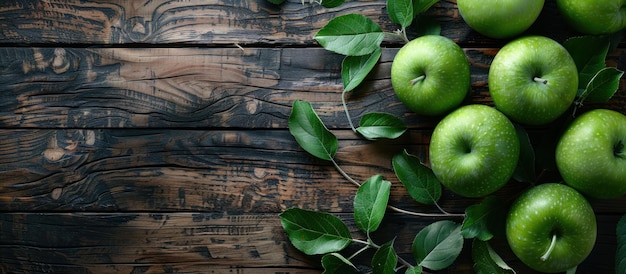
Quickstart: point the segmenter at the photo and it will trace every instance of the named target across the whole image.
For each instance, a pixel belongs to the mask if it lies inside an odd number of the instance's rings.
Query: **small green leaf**
[[[616,253],[615,264],[616,274],[626,274],[626,214],[620,218],[617,224],[616,228],[617,242],[617,249]]]
[[[393,247],[394,240],[389,242],[382,245],[375,253],[373,257],[371,262],[373,270],[373,273],[388,274],[395,274],[395,269],[398,260],[397,255]]]
[[[359,85],[363,81],[378,62],[381,56],[382,52],[381,48],[379,47],[372,53],[360,56],[346,56],[342,63],[342,67],[341,71],[344,88],[344,92],[348,92],[351,91]]]
[[[368,234],[373,231],[377,230],[385,214],[390,192],[391,184],[389,181],[384,181],[381,175],[374,175],[361,185],[358,190],[354,200],[354,216],[357,227]]]
[[[344,0],[321,0],[321,5],[326,8],[332,8],[337,7],[344,3]]]
[[[506,263],[491,247],[488,242],[474,239],[472,243],[472,257],[474,264],[474,269],[477,274],[509,274],[516,272],[509,266]]]
[[[297,100],[293,103],[292,111],[288,120],[288,125],[290,133],[294,136],[299,145],[305,150],[314,156],[324,160],[332,160],[334,157],[338,148],[338,141],[335,135],[334,135],[327,129],[313,109],[310,103],[305,101]]]
[[[417,37],[421,36],[430,35],[440,35],[441,33],[441,24],[436,20],[430,17],[426,16],[418,16],[416,19],[416,23],[413,25],[416,25],[416,35]]]
[[[381,138],[394,139],[400,137],[407,129],[403,121],[391,114],[375,112],[376,113],[368,113],[363,116],[359,123],[359,127],[355,130],[369,140],[373,140]]]
[[[513,179],[519,182],[534,183],[536,179],[535,160],[535,153],[528,134],[526,130],[522,126],[515,124],[515,128],[520,142],[520,154],[516,168],[513,175]]]
[[[282,3],[286,1],[284,0],[266,0],[269,2],[273,4],[278,5],[282,4]]]
[[[379,25],[364,15],[356,14],[348,14],[336,17],[330,21],[315,35],[315,39],[326,49],[341,54],[351,56],[359,56],[369,54],[373,52],[380,47],[385,35]]]
[[[357,268],[346,258],[342,255],[338,253],[328,253],[323,256],[321,260],[324,271],[322,274],[345,273],[349,274],[352,273],[357,273]]]
[[[435,222],[427,226],[418,233],[415,238],[412,247],[413,254],[420,266],[433,270],[440,270],[449,267],[456,259],[462,250],[464,239],[461,233],[461,225],[448,220],[444,220]]]
[[[505,218],[503,206],[499,199],[494,196],[488,196],[480,203],[467,207],[465,212],[466,216],[462,225],[462,234],[466,239],[474,238],[478,238],[479,240],[486,241],[492,238],[494,234],[493,230],[497,229],[498,222],[501,222]]]
[[[335,252],[342,250],[352,242],[351,234],[347,226],[341,220],[334,216],[326,213],[305,210],[296,208],[291,208],[280,214],[281,225],[286,232],[292,244],[299,250],[308,255],[314,255]]]
[[[405,274],[421,274],[422,272],[422,267],[420,266],[411,266],[410,268],[409,266],[405,272]]]
[[[579,88],[582,89],[586,87],[589,82],[597,72],[606,67],[605,61],[608,51],[610,43],[610,40],[608,36],[581,36],[579,37],[572,37],[566,40],[563,45],[568,51],[572,57],[577,67],[579,74]]]
[[[413,0],[413,12],[414,16],[416,16],[427,11],[428,9],[436,3],[439,1],[437,0]]]
[[[594,76],[586,87],[582,94],[578,97],[583,100],[586,100],[598,102],[604,102],[609,100],[617,91],[619,87],[619,82],[624,73],[616,68],[608,67],[601,70]]]
[[[412,21],[414,17],[413,10],[413,0],[387,0],[387,10],[390,18],[393,22],[398,24],[402,27],[405,28],[411,25]]]
[[[440,199],[442,192],[441,184],[430,168],[424,166],[418,158],[409,154],[405,149],[403,152],[396,155],[392,158],[392,164],[396,175],[405,187],[410,196],[416,201],[423,204],[434,204]]]

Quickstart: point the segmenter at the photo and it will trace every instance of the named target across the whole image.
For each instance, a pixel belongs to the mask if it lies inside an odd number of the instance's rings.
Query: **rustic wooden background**
[[[430,133],[438,118],[417,117],[397,101],[390,84],[390,64],[400,45],[398,41],[386,40],[381,63],[347,102],[356,122],[365,112],[385,110],[402,118],[411,129],[397,141],[369,142],[352,133],[341,106],[340,56],[321,49],[312,37],[329,20],[341,14],[358,13],[368,16],[391,32],[397,27],[387,18],[384,0],[349,2],[333,10],[295,0],[276,6],[262,0],[2,0],[0,8],[0,271],[8,273],[159,273],[163,272],[230,273],[320,273],[319,257],[305,256],[290,245],[279,223],[278,213],[292,207],[330,212],[351,223],[352,201],[356,189],[336,172],[331,164],[312,158],[298,146],[286,127],[293,100],[310,100],[322,119],[340,139],[337,161],[355,179],[364,180],[378,172],[393,182],[391,204],[416,211],[431,212],[435,209],[411,202],[391,171],[391,156],[405,149],[425,160]],[[470,30],[461,20],[453,0],[442,0],[426,13],[442,24],[442,35],[456,40],[466,51],[472,66],[473,91],[467,102],[490,104],[486,83],[489,64],[503,41],[488,39]],[[600,232],[595,250],[578,273],[608,273],[614,271],[615,223],[626,211],[625,198],[606,201],[594,201]],[[435,220],[390,213],[376,237],[382,241],[397,236],[396,248],[405,259],[411,260],[410,245],[417,230]],[[528,33],[546,35],[559,41],[576,34],[560,20],[552,1],[548,0],[544,12]],[[464,199],[445,191],[441,204],[449,212],[460,212],[478,200]],[[467,247],[455,265],[442,273],[472,272]],[[609,56],[609,65],[626,68],[626,48],[622,46]],[[608,107],[626,113],[625,82]],[[500,194],[515,194],[526,186],[511,182]],[[504,257],[513,265],[520,264],[509,254]]]

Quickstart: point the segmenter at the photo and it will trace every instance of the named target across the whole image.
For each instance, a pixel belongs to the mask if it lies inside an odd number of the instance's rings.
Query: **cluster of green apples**
[[[520,156],[520,142],[515,125],[547,125],[560,117],[573,105],[579,84],[577,67],[568,51],[559,43],[549,38],[540,36],[524,36],[515,38],[531,26],[542,11],[545,0],[457,0],[459,12],[469,27],[486,36],[499,39],[512,39],[498,51],[489,69],[488,86],[495,107],[477,104],[461,106],[470,88],[470,65],[464,52],[453,40],[440,36],[422,36],[411,41],[400,49],[392,62],[391,75],[392,85],[398,98],[410,109],[420,115],[443,116],[433,131],[429,151],[431,168],[442,184],[455,193],[468,197],[483,197],[493,193],[511,180]],[[557,168],[565,183],[547,183],[536,185],[518,197],[511,207],[506,219],[506,236],[512,251],[528,266],[538,271],[552,273],[565,271],[579,265],[590,253],[596,241],[596,217],[587,198],[610,199],[626,195],[626,116],[616,111],[605,109],[594,109],[577,116],[559,138],[555,153]],[[557,0],[557,5],[564,19],[577,31],[592,35],[613,33],[626,28],[626,0]]]

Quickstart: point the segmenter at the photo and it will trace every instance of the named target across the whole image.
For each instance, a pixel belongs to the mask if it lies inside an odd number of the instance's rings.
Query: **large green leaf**
[[[314,156],[324,160],[332,160],[334,157],[338,148],[338,140],[325,126],[314,110],[309,102],[299,100],[295,100],[292,109],[288,122],[289,131],[293,135],[300,146],[305,150]]]
[[[395,269],[398,260],[397,255],[393,247],[394,240],[384,244],[375,252],[375,253],[372,259],[372,263],[373,273],[382,274],[395,274]]]
[[[391,184],[389,181],[384,181],[381,175],[374,175],[359,187],[354,200],[354,216],[357,227],[367,233],[377,230],[385,214],[390,192]]]
[[[342,67],[341,71],[344,88],[344,92],[348,92],[351,91],[359,85],[366,78],[370,71],[374,68],[381,56],[382,52],[381,48],[379,47],[371,53],[360,56],[346,56],[342,63]]]
[[[617,224],[616,230],[617,240],[617,249],[616,253],[615,264],[616,274],[626,274],[626,214],[620,218]]]
[[[449,267],[456,259],[462,250],[464,239],[461,233],[461,225],[449,220],[443,220],[432,223],[421,230],[415,237],[412,247],[413,254],[419,265],[432,270],[440,270]]]
[[[516,272],[509,266],[506,263],[491,247],[488,242],[474,239],[472,243],[472,257],[474,264],[474,271],[478,274],[509,274]]]
[[[340,274],[344,274],[357,273],[356,267],[346,258],[342,255],[338,253],[328,253],[323,256],[321,260],[322,265],[325,271],[321,274],[333,274],[335,273]]]
[[[416,16],[426,11],[432,6],[439,1],[437,0],[413,0],[413,12],[414,16]]]
[[[572,37],[566,40],[563,45],[568,51],[572,57],[577,67],[579,74],[579,89],[584,89],[597,72],[606,67],[605,61],[610,45],[610,40],[608,36],[581,36],[577,37]]]
[[[391,20],[395,23],[399,24],[404,28],[408,27],[411,24],[414,17],[413,8],[413,0],[387,0],[387,11]]]
[[[466,216],[462,225],[462,235],[466,238],[478,238],[479,240],[486,241],[492,238],[500,223],[502,223],[505,218],[505,211],[501,201],[496,196],[487,196],[481,203],[469,206],[465,211]]]
[[[392,164],[396,175],[405,187],[410,196],[419,203],[426,204],[434,204],[440,199],[442,192],[441,184],[430,168],[424,166],[418,158],[409,154],[405,149],[403,152],[396,155],[392,158]]]
[[[590,101],[603,102],[608,101],[617,91],[619,87],[619,82],[624,73],[623,71],[611,67],[607,67],[599,71],[591,80],[585,89],[580,96],[581,99]]]
[[[364,15],[358,14],[348,14],[336,17],[330,21],[315,35],[315,39],[326,49],[341,54],[351,56],[358,56],[370,54],[380,47],[385,35],[379,25]]]
[[[280,221],[292,244],[299,250],[309,255],[324,254],[342,250],[352,242],[351,234],[347,226],[341,220],[334,216],[326,213],[312,211],[295,208],[291,208],[280,214]]]
[[[321,5],[326,8],[332,8],[337,7],[344,3],[346,1],[342,0],[321,0]]]
[[[355,130],[369,140],[373,140],[382,138],[393,139],[400,137],[407,129],[406,125],[400,119],[393,115],[386,113],[375,112],[365,114],[361,119],[359,123],[359,127]]]

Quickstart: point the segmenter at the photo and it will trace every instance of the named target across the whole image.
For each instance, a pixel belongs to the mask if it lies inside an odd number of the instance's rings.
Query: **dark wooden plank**
[[[245,1],[229,0],[196,0],[186,1],[164,0],[153,1],[95,0],[90,1],[60,0],[43,2],[35,0],[11,0],[0,3],[0,43],[69,44],[127,44],[131,43],[154,44],[207,44],[232,46],[236,44],[291,45],[316,45],[313,37],[328,21],[338,16],[353,13],[365,15],[380,25],[385,31],[394,32],[399,26],[391,22],[387,14],[386,0],[348,1],[339,7],[331,9],[324,8],[310,1],[290,0],[281,5],[273,5],[264,0]],[[441,0],[425,14],[442,24],[442,34],[462,44],[500,45],[504,40],[489,39],[471,30],[464,22],[456,9],[456,0]],[[524,34],[537,34],[549,36],[559,40],[576,34],[564,23],[553,1],[547,1],[544,10],[535,24]],[[396,44],[400,42],[390,38],[386,43]],[[410,37],[414,33],[410,27]]]
[[[166,48],[162,49],[100,48],[0,48],[0,128],[85,128],[186,127],[286,128],[292,102],[298,99],[311,101],[325,123],[332,128],[349,128],[341,104],[342,84],[340,74],[341,56],[320,49],[308,48],[247,48],[243,50],[218,48]],[[384,111],[403,118],[412,127],[432,127],[437,118],[417,117],[397,100],[390,83],[390,67],[397,48],[384,49],[380,63],[363,85],[349,95],[349,108],[355,122],[367,112]],[[487,87],[488,67],[498,49],[477,49],[467,48],[466,52],[472,66],[472,90],[465,103],[491,103]],[[619,92],[607,107],[626,112],[626,81],[623,81]],[[608,60],[609,65],[626,69],[626,49],[618,49]]]
[[[178,272],[226,273],[232,271],[239,273],[312,273],[320,271],[319,256],[306,256],[291,246],[282,228],[277,214],[232,214],[196,212],[192,213],[0,213],[0,259],[2,272],[16,272],[127,273],[167,273]],[[373,240],[382,243],[397,237],[394,246],[400,256],[414,264],[410,249],[415,234],[426,225],[436,220],[394,214],[390,214],[377,232],[372,233]],[[613,259],[615,247],[615,224],[619,216],[599,216],[599,236],[595,247],[590,256],[579,268],[580,273],[613,273]],[[471,242],[466,241],[463,255],[449,268],[436,273],[473,273],[469,252]],[[494,241],[494,246],[508,263],[516,267],[519,273],[534,273],[527,269],[503,246],[497,245],[503,241]],[[336,214],[353,229],[355,228],[351,214]],[[355,264],[362,268],[369,265],[367,256],[358,256]],[[343,253],[349,255],[360,247],[354,243]],[[364,234],[352,229],[353,238],[364,239]]]
[[[315,159],[300,148],[287,130],[231,130],[76,130],[0,130],[0,208],[4,211],[30,212],[47,211],[95,211],[118,212],[147,211],[208,211],[215,212],[276,213],[291,207],[309,208],[329,212],[352,212],[352,200],[357,188],[340,175],[330,163]],[[363,140],[350,131],[338,130],[336,134],[340,140],[337,161],[350,176],[361,182],[376,174],[381,174],[393,183],[391,200],[393,205],[419,212],[434,212],[434,207],[418,205],[410,199],[391,169],[391,157],[405,149],[426,161],[428,150],[427,145],[431,130],[414,130],[394,142],[371,142]],[[463,212],[467,206],[480,201],[476,199],[464,199],[446,191],[440,204],[450,212]],[[595,206],[600,214],[624,212],[624,198],[595,202]],[[528,185],[513,182],[497,194],[503,197],[510,197],[523,190]]]

